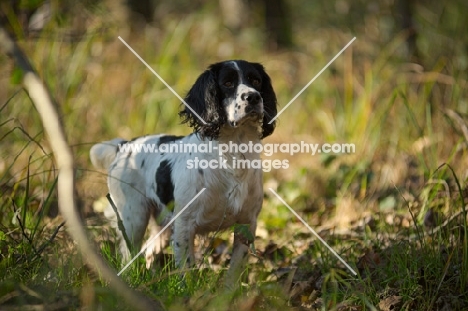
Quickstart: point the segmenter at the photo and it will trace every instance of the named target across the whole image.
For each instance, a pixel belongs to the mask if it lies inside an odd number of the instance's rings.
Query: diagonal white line
[[[159,231],[157,235],[147,241],[146,246],[142,248],[138,254],[133,257],[131,261],[127,263],[117,275],[118,276],[120,276],[136,259],[138,257],[145,251],[147,247],[163,233],[180,215],[190,206],[192,202],[206,190],[206,188],[203,188],[192,200],[188,202],[184,208],[175,216],[171,219],[167,225]]]
[[[165,81],[162,77],[145,62],[129,45],[119,36],[118,39],[147,67],[164,85],[182,102],[187,108],[191,110],[192,113],[205,125],[207,124],[186,102],[181,96],[179,96],[177,92],[168,84]]]
[[[318,234],[294,211],[277,193],[271,188],[268,189],[291,211],[308,229],[326,246],[343,264],[355,275],[357,275],[357,273],[339,256]]]
[[[334,58],[328,62],[328,63],[315,77],[310,80],[308,84],[304,86],[301,90],[295,97],[291,99],[287,105],[279,112],[277,114],[269,123],[270,124],[283,113],[283,111],[289,107],[310,85],[311,84],[328,68],[330,64],[334,62],[353,42],[356,38],[355,36],[338,54],[336,54]]]

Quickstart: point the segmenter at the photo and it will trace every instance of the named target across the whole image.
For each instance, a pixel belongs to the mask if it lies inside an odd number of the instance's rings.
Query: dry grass
[[[390,30],[389,6],[382,5],[379,15],[366,10],[359,23],[353,6],[347,18],[332,15],[328,5],[303,5],[304,13],[297,13],[296,46],[294,50],[277,52],[263,51],[261,31],[253,26],[238,36],[226,29],[211,7],[182,16],[175,13],[161,16],[157,26],[131,32],[116,10],[110,11],[103,4],[90,11],[77,4],[75,18],[85,25],[76,41],[67,40],[67,30],[74,29],[70,18],[60,29],[52,23],[41,39],[21,40],[21,44],[61,105],[65,125],[77,159],[78,192],[90,235],[98,244],[104,256],[115,268],[120,265],[113,243],[114,237],[99,213],[93,212],[93,202],[106,193],[105,176],[91,167],[87,153],[93,143],[119,136],[127,139],[144,134],[164,132],[187,134],[191,130],[178,124],[179,102],[116,37],[121,35],[180,95],[184,94],[207,65],[222,59],[239,58],[262,62],[271,76],[282,107],[356,34],[357,41],[281,115],[277,132],[266,142],[351,142],[356,144],[356,154],[335,156],[275,156],[289,159],[290,168],[266,173],[265,188],[272,187],[360,273],[356,279],[312,236],[276,198],[267,193],[259,224],[256,257],[252,257],[248,282],[233,299],[217,292],[227,260],[230,235],[223,234],[200,241],[203,267],[190,272],[192,276],[185,287],[181,286],[168,249],[158,268],[146,271],[140,261],[123,277],[133,286],[151,296],[160,297],[169,309],[285,309],[389,309],[392,301],[397,308],[426,310],[447,307],[459,310],[468,306],[466,294],[468,264],[467,221],[464,213],[467,169],[466,144],[468,101],[466,72],[462,22],[455,2],[439,15],[438,4],[417,12],[422,24],[419,43],[425,68],[405,60],[405,35]],[[83,266],[72,241],[61,230],[39,257],[34,250],[50,239],[61,219],[54,219],[56,173],[38,116],[27,96],[15,82],[16,71],[4,56],[0,56],[0,63],[5,69],[0,75],[0,120],[0,272],[0,305],[13,309],[23,306],[42,306],[69,309],[82,308],[115,308],[120,300]],[[304,27],[310,19],[312,15],[316,26],[320,21],[331,23],[334,27]],[[15,221],[15,210],[23,223]]]

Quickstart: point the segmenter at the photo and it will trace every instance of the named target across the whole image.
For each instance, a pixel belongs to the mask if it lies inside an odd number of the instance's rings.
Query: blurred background
[[[92,167],[87,154],[93,143],[117,137],[128,139],[145,134],[160,133],[189,134],[191,129],[179,122],[180,101],[117,39],[122,38],[170,85],[183,97],[201,72],[211,63],[229,59],[242,59],[263,64],[272,79],[281,110],[354,36],[355,42],[280,116],[276,131],[266,142],[351,143],[356,144],[356,153],[347,155],[277,155],[290,161],[290,168],[266,173],[265,187],[272,187],[317,230],[346,230],[362,223],[394,232],[407,229],[415,224],[432,229],[461,209],[452,201],[457,194],[464,193],[467,176],[468,106],[468,2],[461,0],[439,1],[432,0],[334,1],[280,0],[276,1],[256,0],[88,1],[0,0],[1,21],[16,38],[59,104],[70,142],[76,155],[77,183],[81,209],[87,220],[99,216],[95,201],[107,193],[105,175]],[[3,228],[10,228],[20,206],[28,219],[47,223],[56,217],[55,186],[57,174],[38,114],[20,83],[22,74],[5,55],[0,55],[0,219]],[[266,241],[273,238],[280,246],[286,244],[302,228],[276,198],[266,193],[258,234]]]
[[[187,134],[191,130],[178,122],[179,101],[117,38],[123,39],[182,96],[209,64],[228,59],[243,59],[262,63],[272,78],[281,109],[355,36],[357,40],[280,116],[277,130],[266,142],[356,143],[356,153],[352,155],[299,155],[290,159],[290,169],[271,172],[266,177],[275,187],[284,188],[289,200],[299,200],[297,208],[331,210],[345,197],[355,202],[359,214],[368,209],[368,205],[398,185],[411,192],[423,185],[443,162],[452,164],[462,180],[466,174],[465,146],[467,135],[464,114],[468,113],[467,88],[468,49],[467,22],[464,17],[467,7],[464,1],[381,1],[375,4],[364,1],[277,1],[231,0],[209,1],[55,1],[26,0],[22,1],[1,1],[2,21],[16,37],[59,103],[71,143],[76,151],[78,176],[84,212],[90,212],[90,202],[105,189],[99,174],[93,173],[87,154],[92,143],[116,137],[129,139],[145,134],[165,132]],[[56,175],[38,116],[19,83],[21,74],[5,56],[1,55],[0,92],[1,114],[0,141],[2,185],[7,188],[24,179],[26,170],[41,184],[52,181]],[[48,191],[40,186],[37,193],[40,200]]]

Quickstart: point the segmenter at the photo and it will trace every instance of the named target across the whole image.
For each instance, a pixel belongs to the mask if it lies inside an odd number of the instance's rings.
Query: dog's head
[[[184,123],[188,123],[193,128],[195,132],[210,139],[218,138],[221,128],[225,126],[235,128],[254,123],[258,125],[260,138],[264,138],[273,133],[275,126],[275,122],[269,123],[277,114],[277,100],[269,77],[261,64],[239,60],[222,62],[211,65],[197,80],[186,96],[185,101],[189,107],[185,106],[183,110],[179,113]]]

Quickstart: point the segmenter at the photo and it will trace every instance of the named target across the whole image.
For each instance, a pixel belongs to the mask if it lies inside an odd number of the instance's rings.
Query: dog
[[[248,231],[240,229],[234,231],[234,241],[228,278],[237,278],[242,269],[249,250],[249,244],[254,242],[257,220],[263,201],[263,173],[261,168],[237,167],[228,164],[223,167],[195,167],[196,163],[234,162],[236,158],[246,161],[260,160],[260,153],[253,151],[228,150],[220,157],[218,151],[213,151],[223,144],[258,144],[264,138],[272,134],[275,128],[274,118],[277,112],[277,100],[270,78],[261,64],[236,59],[213,64],[200,75],[186,96],[183,108],[179,113],[182,121],[192,127],[193,133],[187,136],[159,135],[144,136],[128,141],[119,138],[94,145],[89,152],[94,167],[108,170],[108,188],[131,245],[135,250],[146,246],[146,261],[149,268],[155,256],[168,242],[169,229],[154,242],[142,245],[146,229],[150,230],[149,241],[203,189],[205,189],[174,222],[172,228],[175,263],[179,267],[194,265],[194,235],[224,230],[238,224],[247,225]],[[170,145],[191,146],[212,145],[212,153],[194,149],[187,153],[160,152],[161,147]],[[130,251],[121,231],[117,230],[120,237],[120,248],[124,261],[129,261]],[[160,148],[158,152],[135,152],[141,146]],[[115,219],[115,212],[108,208],[105,216]]]

